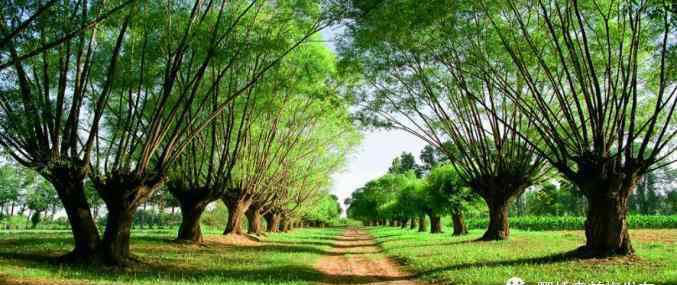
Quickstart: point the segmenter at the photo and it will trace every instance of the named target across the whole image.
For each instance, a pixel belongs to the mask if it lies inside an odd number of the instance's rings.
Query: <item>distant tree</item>
[[[413,154],[408,152],[403,152],[400,156],[395,158],[392,162],[390,167],[388,170],[389,173],[397,174],[401,174],[405,173],[409,171],[414,171],[417,177],[420,177],[422,173],[421,168],[416,162],[415,158]]]
[[[456,168],[450,164],[446,164],[433,168],[427,178],[428,188],[432,199],[438,200],[445,205],[438,208],[447,209],[451,214],[453,225],[453,235],[466,235],[468,231],[464,221],[464,213],[467,204],[477,200],[480,197],[475,193],[464,182],[457,172]]]
[[[3,215],[10,216],[14,215],[15,208],[19,202],[20,196],[20,187],[21,182],[18,176],[16,167],[9,164],[4,165],[0,166],[0,210],[7,209]]]

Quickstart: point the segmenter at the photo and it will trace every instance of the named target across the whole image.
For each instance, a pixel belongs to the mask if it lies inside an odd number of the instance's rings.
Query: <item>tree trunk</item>
[[[223,199],[229,211],[228,222],[225,230],[223,235],[231,234],[235,234],[239,235],[243,234],[242,225],[243,219],[245,216],[245,214],[252,202],[251,198],[245,197],[240,197],[236,199]]]
[[[106,226],[103,238],[100,245],[100,249],[103,255],[104,262],[110,265],[121,266],[127,265],[130,259],[129,240],[130,242],[130,233],[133,221],[133,217],[138,206],[132,205],[123,206],[119,205],[113,206],[108,205],[108,210]]]
[[[485,198],[489,209],[489,223],[488,228],[484,234],[480,239],[485,241],[496,240],[504,240],[508,239],[509,235],[508,210],[508,199],[497,199],[499,198],[489,199]]]
[[[264,217],[266,217],[267,223],[267,232],[271,232],[274,233],[279,231],[280,227],[280,222],[281,218],[279,214],[273,213],[269,213]]]
[[[181,201],[180,210],[181,208],[182,221],[178,231],[177,239],[175,240],[179,241],[191,243],[203,243],[203,236],[201,231],[200,220],[201,216],[206,208],[207,203],[190,203],[187,201]]]
[[[60,177],[55,177],[47,178],[53,185],[62,203],[70,225],[74,241],[74,249],[68,254],[62,258],[63,261],[70,262],[86,262],[90,261],[95,257],[97,248],[100,241],[100,235],[94,219],[91,214],[90,207],[84,189],[84,183],[82,179],[70,178],[74,175],[67,175]]]
[[[261,221],[262,215],[260,214],[260,210],[257,208],[251,207],[246,211],[246,215],[248,220],[248,233],[250,234],[261,235],[263,230],[262,231]]]
[[[164,176],[146,176],[140,177],[135,174],[125,173],[116,173],[104,180],[100,180],[94,179],[95,186],[105,204],[108,211],[107,215],[105,231],[98,249],[100,255],[105,263],[116,266],[126,266],[132,261],[130,254],[130,235],[133,222],[133,218],[139,206],[149,199],[155,190],[164,182]]]
[[[416,218],[412,217],[410,220],[410,225],[409,229],[413,230],[416,229]]]
[[[280,227],[280,231],[286,233],[289,231],[290,226],[289,224],[290,222],[288,218],[282,218]]]
[[[420,215],[418,221],[418,232],[426,232],[427,230],[426,224],[426,220],[424,215]]]
[[[452,213],[453,229],[453,235],[456,236],[464,235],[468,233],[468,229],[464,221],[463,211],[453,211]]]
[[[628,200],[629,194],[633,191],[636,184],[636,179],[625,185],[615,187],[602,184],[604,187],[598,186],[591,189],[581,188],[588,200],[588,207],[585,225],[586,241],[586,245],[580,248],[578,252],[587,257],[604,257],[620,255],[630,255],[634,254],[634,250],[632,246],[628,230],[627,218],[628,208]]]
[[[442,233],[442,230],[441,219],[439,215],[436,215],[431,213],[429,215],[431,227],[430,225],[430,233],[434,234],[438,233]]]

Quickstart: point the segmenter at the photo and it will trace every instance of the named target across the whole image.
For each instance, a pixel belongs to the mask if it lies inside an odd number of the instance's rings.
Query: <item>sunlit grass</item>
[[[254,245],[236,246],[228,245],[218,242],[219,235],[215,233],[208,235],[206,246],[184,245],[171,242],[176,232],[168,230],[137,231],[133,234],[132,251],[143,261],[140,265],[125,269],[102,268],[98,266],[65,266],[54,263],[54,257],[64,254],[72,246],[68,232],[36,233],[25,232],[0,235],[0,284],[10,283],[27,284],[234,284],[254,285],[263,284],[313,284],[322,279],[321,274],[313,269],[313,265],[331,246],[333,237],[341,232],[341,229],[299,229],[287,234],[271,234],[264,242]]]
[[[494,242],[474,242],[484,231],[474,230],[464,237],[452,237],[450,233],[438,234],[419,233],[414,231],[394,228],[371,228],[370,233],[375,236],[387,255],[391,255],[402,262],[422,279],[443,284],[505,284],[506,280],[515,276],[522,278],[529,284],[538,284],[538,282],[567,282],[571,284],[579,281],[586,284],[594,282],[615,282],[621,284],[628,282],[662,284],[677,284],[677,230],[632,230],[631,234],[638,258],[589,259],[585,260],[563,258],[561,254],[572,251],[584,243],[583,231],[531,232],[512,230],[510,240]]]

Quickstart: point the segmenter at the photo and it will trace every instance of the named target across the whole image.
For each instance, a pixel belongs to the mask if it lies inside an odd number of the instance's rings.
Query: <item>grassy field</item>
[[[175,231],[137,231],[133,234],[132,249],[144,263],[140,266],[123,270],[83,266],[62,266],[54,263],[55,257],[65,253],[70,247],[70,233],[66,231],[48,231],[34,232],[20,231],[0,234],[0,284],[164,284],[239,284],[247,285],[270,284],[314,284],[323,278],[313,267],[318,258],[330,248],[334,236],[340,233],[343,229],[300,229],[287,234],[272,234],[262,243],[251,242],[241,246],[232,246],[232,240],[225,239],[216,233],[208,235],[206,246],[184,245],[171,242],[175,235]]]
[[[624,284],[628,282],[662,284],[677,284],[677,229],[657,230],[631,230],[631,238],[637,253],[636,258],[622,258],[579,260],[566,258],[561,254],[573,250],[584,243],[583,231],[562,231],[532,232],[513,230],[509,241],[489,242],[470,242],[480,237],[483,231],[473,229],[467,237],[453,237],[448,233],[435,235],[394,228],[372,228],[368,231],[375,236],[387,255],[395,257],[423,280],[445,284],[505,284],[506,280],[512,277],[520,277],[529,284],[538,284],[538,282],[567,282],[572,285],[574,282],[610,284]]]

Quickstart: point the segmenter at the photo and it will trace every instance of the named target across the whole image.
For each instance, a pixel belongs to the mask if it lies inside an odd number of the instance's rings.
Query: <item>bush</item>
[[[586,217],[574,216],[522,216],[520,217],[510,217],[509,222],[511,228],[532,231],[545,231],[568,230],[583,230]],[[632,215],[629,218],[629,227],[632,229],[649,229],[672,228],[677,228],[677,215],[662,216]],[[488,218],[474,218],[466,220],[467,226],[471,229],[483,229],[487,227],[488,222]]]

